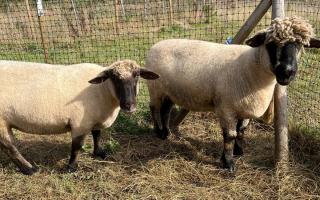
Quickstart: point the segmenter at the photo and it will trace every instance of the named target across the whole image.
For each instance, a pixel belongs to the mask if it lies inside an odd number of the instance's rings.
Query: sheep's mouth
[[[128,106],[120,106],[121,110],[125,113],[130,114],[136,111],[136,106],[135,105],[132,105]]]
[[[276,78],[277,82],[281,85],[289,85],[289,83],[295,79],[296,71],[297,70],[284,70],[280,67],[279,67],[275,69]]]
[[[283,79],[277,78],[277,82],[281,85],[285,86],[289,85],[289,84],[294,78],[295,77],[291,77],[289,78],[285,78]]]

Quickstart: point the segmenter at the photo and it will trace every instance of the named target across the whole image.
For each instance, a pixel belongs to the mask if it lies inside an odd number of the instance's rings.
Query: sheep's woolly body
[[[310,45],[310,39],[314,36],[314,32],[312,26],[306,21],[302,19],[297,17],[293,17],[289,18],[288,17],[283,19],[279,18],[272,20],[271,25],[265,30],[267,33],[265,43],[267,43],[273,41],[277,43],[278,45],[282,45],[287,42],[295,42],[308,46]]]
[[[80,64],[67,66],[51,65],[36,63],[9,61],[0,61],[0,79],[2,82],[0,86],[0,125],[8,127],[13,127],[26,132],[38,134],[52,134],[63,133],[72,129],[73,132],[72,137],[88,133],[94,127],[110,126],[116,118],[120,109],[118,100],[113,97],[112,93],[114,93],[112,84],[109,79],[103,83],[93,85],[87,82],[106,69],[98,65],[92,64]]]
[[[146,67],[160,75],[160,78],[152,82],[148,81],[151,105],[159,108],[160,103],[164,96],[168,96],[175,103],[189,110],[198,111],[215,111],[226,119],[234,117],[243,119],[260,117],[266,110],[270,103],[276,82],[275,77],[270,69],[271,66],[267,52],[264,47],[254,48],[243,45],[225,45],[201,41],[177,39],[162,41],[153,46],[149,52],[146,62]]]
[[[133,71],[137,71],[139,67],[139,66],[135,61],[129,60],[120,60],[122,61],[118,61],[112,64],[110,67],[113,68],[113,73],[119,77],[120,79],[124,79],[128,78],[133,75],[132,74]]]

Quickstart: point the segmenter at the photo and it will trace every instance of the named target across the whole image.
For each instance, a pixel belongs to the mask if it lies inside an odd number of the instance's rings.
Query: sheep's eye
[[[296,45],[298,51],[300,51],[302,49],[303,45],[301,44],[297,44],[299,45]]]
[[[137,72],[134,72],[133,75],[134,78],[137,78],[141,75]]]

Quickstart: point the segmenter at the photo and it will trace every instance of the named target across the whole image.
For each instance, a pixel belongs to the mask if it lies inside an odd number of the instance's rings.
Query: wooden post
[[[49,63],[48,60],[48,52],[47,43],[44,36],[44,33],[43,33],[45,21],[44,20],[44,12],[42,4],[42,0],[37,0],[37,6],[38,20],[40,29],[41,39],[44,51],[45,61],[45,63]]]
[[[277,83],[274,93],[275,121],[274,119],[275,135],[275,158],[276,162],[284,163],[288,161],[289,157],[288,152],[289,154],[288,141],[288,128],[287,105],[287,93],[286,86],[282,86],[278,84]],[[283,18],[285,16],[284,11],[284,0],[272,0],[272,17],[273,19],[277,17]]]
[[[279,18],[283,18],[285,17],[284,8],[284,0],[272,0],[272,19],[279,17]]]
[[[284,162],[288,161],[288,154],[289,150],[288,145],[288,130],[287,107],[287,92],[285,86],[281,86],[277,83],[274,93],[274,97],[270,104],[269,108],[264,116],[270,121],[270,118],[272,118],[273,108],[275,115],[274,123],[275,131],[275,158],[276,162]],[[284,17],[284,0],[262,0],[255,10],[241,28],[234,38],[233,41],[234,44],[241,44],[249,35],[253,29],[266,12],[272,3],[272,18],[280,17]]]
[[[8,20],[10,23],[10,28],[8,29],[7,30],[10,36],[11,36],[15,39],[16,39],[15,36],[16,38],[16,34],[13,34],[14,26],[14,24],[12,20],[12,17],[10,17],[10,6],[8,0],[6,0],[7,10],[6,9],[7,14],[6,12],[7,16],[6,14]],[[15,40],[15,43],[17,41],[19,40]]]
[[[119,34],[119,5],[118,0],[114,0],[115,17],[115,26],[116,34]]]
[[[197,16],[198,18],[197,14],[198,16],[197,4],[197,0],[193,0],[193,16],[195,21],[193,22],[196,23],[197,23]]]
[[[173,9],[172,0],[169,0],[169,21],[170,25],[173,25]]]
[[[28,16],[29,25],[31,33],[31,36],[33,40],[35,39],[35,35],[33,34],[35,34],[34,27],[35,27],[33,22],[32,17],[30,10],[30,8],[28,0],[25,0],[26,7]]]
[[[241,28],[234,38],[233,41],[234,44],[239,44],[243,43],[246,38],[247,38],[254,28],[258,23],[271,6],[272,1],[270,0],[262,0],[253,12],[249,17],[245,23]]]

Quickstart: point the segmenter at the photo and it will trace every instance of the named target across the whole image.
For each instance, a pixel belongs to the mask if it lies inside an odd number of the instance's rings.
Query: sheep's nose
[[[125,107],[127,112],[131,112],[130,113],[135,111],[136,109],[135,103],[127,102],[126,104],[125,102]]]
[[[287,64],[283,64],[278,66],[280,71],[278,72],[282,73],[282,76],[286,77],[290,77],[295,75],[296,71],[294,67],[294,66]]]
[[[296,71],[297,70],[294,70],[292,66],[286,66],[285,73],[287,77],[290,77],[295,75]]]
[[[126,104],[125,102],[125,106],[127,109],[131,109],[130,108],[132,104],[128,102]]]

